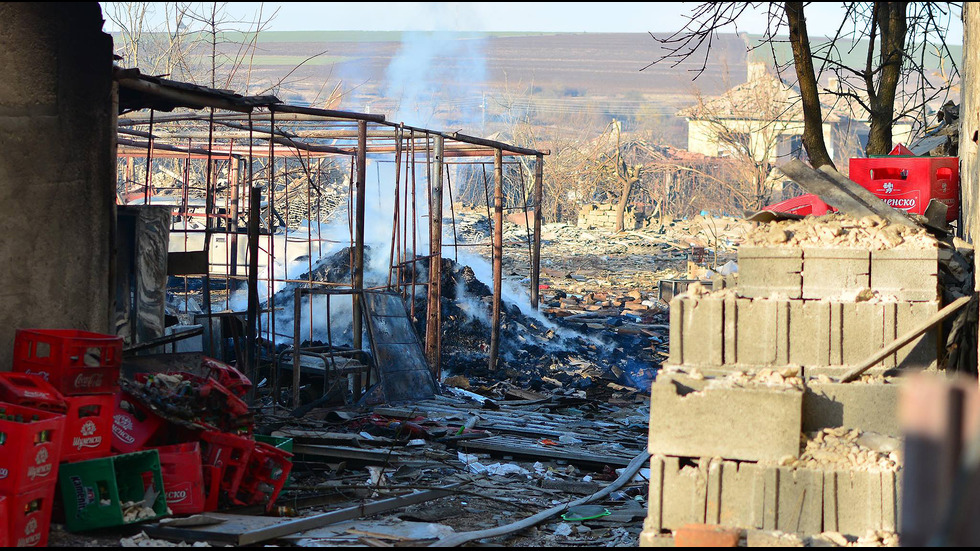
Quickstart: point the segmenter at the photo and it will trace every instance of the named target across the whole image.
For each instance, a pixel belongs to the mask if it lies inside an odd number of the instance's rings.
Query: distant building
[[[769,72],[765,63],[749,62],[747,81],[714,98],[699,98],[698,104],[677,113],[688,120],[688,150],[708,156],[721,157],[739,155],[751,156],[756,162],[780,163],[790,159],[806,157],[802,145],[804,121],[799,89],[784,82]],[[862,111],[830,94],[822,96],[823,133],[828,152],[839,168],[846,170],[848,158],[863,155],[870,128]],[[911,124],[896,124],[893,128],[894,143],[907,143],[912,129]]]

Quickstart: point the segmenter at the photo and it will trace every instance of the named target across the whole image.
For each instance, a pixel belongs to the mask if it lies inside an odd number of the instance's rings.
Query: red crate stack
[[[195,514],[205,511],[205,490],[200,445],[197,441],[179,444],[158,447],[162,475],[168,507],[176,514]]]
[[[947,205],[947,223],[957,220],[959,212],[959,166],[957,157],[919,157],[904,155],[910,151],[898,145],[890,155],[870,158],[851,158],[849,164],[849,178],[868,190],[894,208],[916,214],[923,214],[931,199],[935,199]]]
[[[13,371],[40,375],[54,386],[64,396],[113,393],[119,391],[118,380],[122,357],[122,339],[115,336],[76,330],[42,329],[18,329],[15,334]]]
[[[0,514],[0,531],[6,533],[7,545],[22,547],[46,546],[57,479],[65,421],[65,416],[55,412],[32,408],[0,401],[0,496],[5,504],[6,514]]]

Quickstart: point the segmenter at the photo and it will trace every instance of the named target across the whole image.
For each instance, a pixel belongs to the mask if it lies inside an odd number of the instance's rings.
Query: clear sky
[[[332,3],[283,2],[257,3],[232,2],[224,4],[228,15],[252,18],[261,8],[265,14],[277,12],[268,30],[292,31],[305,30],[362,30],[395,31],[412,30],[566,32],[669,32],[679,30],[698,3],[694,2],[357,2]],[[813,2],[805,9],[811,36],[834,34],[841,20],[841,4],[833,2]],[[765,29],[766,17],[762,12],[741,17],[737,31],[760,35]],[[958,10],[952,18],[947,39],[951,44],[962,44],[962,27]],[[110,23],[105,29],[114,30]]]

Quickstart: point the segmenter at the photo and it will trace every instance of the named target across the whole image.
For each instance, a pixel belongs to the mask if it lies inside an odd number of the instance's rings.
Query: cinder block
[[[763,473],[764,493],[763,529],[806,534],[815,534],[822,532],[823,498],[823,471],[807,469],[794,469],[786,467],[770,467]]]
[[[790,299],[800,299],[802,293],[803,250],[798,248],[756,247],[742,246],[738,251],[739,276],[737,290],[739,296],[747,298],[760,298],[769,297],[777,294]]]
[[[765,469],[757,463],[729,461],[712,459],[708,468],[706,519],[708,523],[721,525],[753,528],[762,527],[763,496],[764,497],[762,473]]]
[[[813,248],[803,247],[802,299],[819,299],[839,297],[844,293],[870,288],[871,250],[848,248]]]
[[[884,323],[884,308],[881,303],[859,302],[857,303],[843,303],[842,318],[842,359],[843,365],[852,366],[863,362],[883,347]]]
[[[703,296],[699,297],[679,296],[670,301],[670,353],[669,360],[672,365],[721,366],[724,362],[725,335],[724,328],[724,313],[725,301],[722,297]]]
[[[833,428],[840,427],[878,433],[899,438],[902,434],[898,416],[898,405],[901,388],[901,384],[825,383],[808,380],[803,398],[803,432],[815,432],[825,428]]]
[[[897,527],[898,512],[896,505],[899,501],[898,497],[895,472],[887,471],[827,471],[824,476],[824,530],[839,532],[847,535],[862,536],[870,530],[880,530],[895,531]]]
[[[789,324],[789,363],[797,366],[830,365],[830,315],[831,303],[824,301],[790,301]]]
[[[716,457],[746,461],[778,460],[788,455],[798,458],[802,423],[802,392],[793,388],[760,387],[756,388],[707,388],[697,393],[664,373],[652,386],[650,408],[651,419],[648,443],[650,453],[687,457]]]
[[[935,327],[898,351],[895,358],[895,365],[903,369],[915,368],[922,369],[936,368],[938,360],[938,350],[941,346],[939,329]],[[940,308],[938,301],[926,302],[900,303],[896,304],[895,333],[896,338],[910,331],[927,319],[938,312]]]
[[[703,523],[705,519],[705,507],[707,484],[707,461],[686,460],[676,457],[652,455],[650,466],[650,483],[648,516],[644,524],[644,529],[658,535],[664,530],[674,530],[684,525],[694,523]]]
[[[750,367],[761,367],[775,365],[782,350],[780,344],[787,341],[788,327],[782,327],[780,323],[782,321],[780,300],[765,300],[737,299],[736,304],[737,313],[735,343],[735,361],[730,363]]]
[[[871,252],[871,288],[883,294],[892,295],[903,301],[915,301],[924,302],[935,301],[939,298],[938,285],[939,247],[931,249],[910,249],[898,248]]]

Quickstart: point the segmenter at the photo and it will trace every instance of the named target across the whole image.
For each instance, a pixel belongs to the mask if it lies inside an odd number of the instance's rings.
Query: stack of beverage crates
[[[187,425],[166,419],[146,396],[134,396],[119,385],[123,342],[116,336],[72,330],[17,330],[12,372],[0,372],[0,546],[46,546],[52,515],[74,532],[157,519],[168,514],[193,514],[229,506],[264,503],[271,510],[291,471],[291,440],[254,436],[249,409],[243,400],[252,383],[231,366],[205,357],[200,376],[181,372],[169,374],[187,382],[202,399],[199,418]],[[142,517],[125,514],[136,502],[143,502]],[[144,501],[149,489],[160,492],[152,504]],[[137,383],[146,383],[159,375],[138,374]],[[131,390],[139,385],[123,385]]]
[[[0,373],[0,495],[5,503],[6,521],[2,521],[7,542],[0,537],[0,543],[18,546],[46,546],[58,482],[59,465],[110,455],[113,394],[116,390],[122,354],[122,342],[118,337],[74,330],[18,330],[16,334],[12,372]]]
[[[196,514],[232,506],[264,504],[270,511],[289,476],[292,455],[283,444],[292,442],[287,439],[269,441],[269,437],[255,437],[249,409],[243,399],[251,387],[251,382],[232,366],[205,357],[200,368],[204,376],[178,371],[162,374],[141,373],[135,376],[136,384],[118,394],[113,423],[113,449],[123,454],[152,449],[158,451],[168,506],[174,514]],[[182,400],[189,397],[205,407],[195,408],[197,414],[192,423],[176,423],[167,419],[167,409],[179,408]],[[167,389],[176,382],[180,387],[178,397],[156,389]]]

